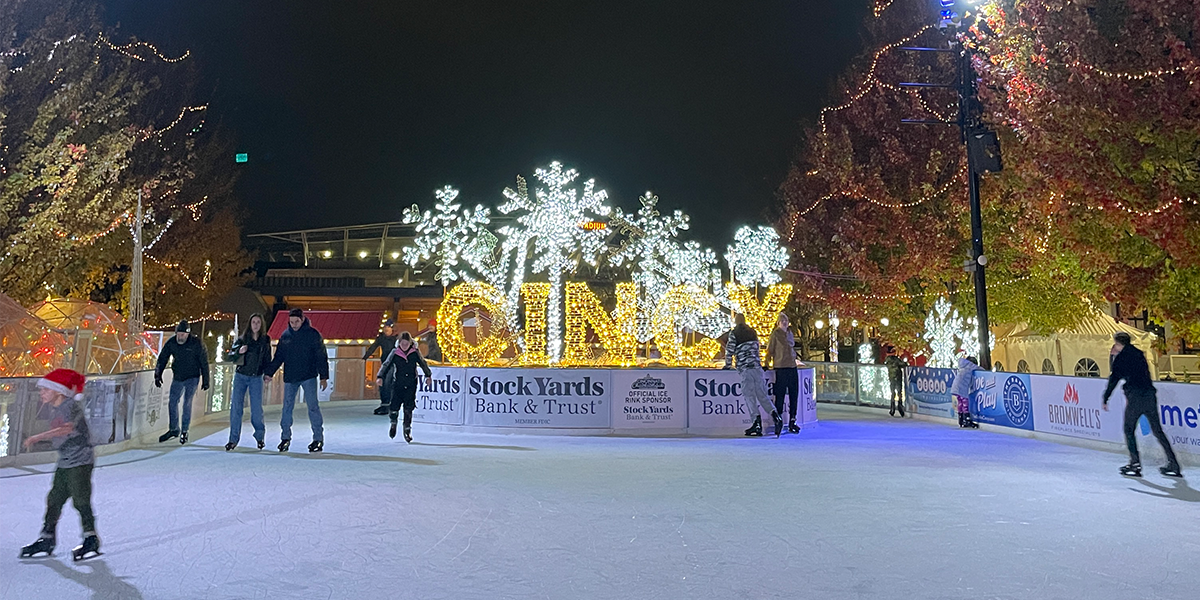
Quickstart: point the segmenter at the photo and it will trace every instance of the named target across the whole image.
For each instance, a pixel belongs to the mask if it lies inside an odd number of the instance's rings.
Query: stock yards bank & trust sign
[[[607,404],[609,377],[605,371],[582,370],[545,371],[532,374],[527,370],[516,371],[507,369],[469,369],[467,373],[466,424],[474,425],[517,427],[608,428],[611,422],[611,412]]]

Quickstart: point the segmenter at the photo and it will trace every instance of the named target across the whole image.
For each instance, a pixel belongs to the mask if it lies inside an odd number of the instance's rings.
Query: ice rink
[[[310,456],[304,410],[297,410],[296,439],[291,454],[274,452],[279,426],[268,421],[268,450],[254,451],[248,425],[240,449],[225,453],[226,430],[178,444],[102,457],[94,478],[94,502],[104,556],[73,565],[69,549],[79,543],[79,516],[67,505],[55,558],[19,561],[18,549],[38,535],[52,466],[0,469],[0,595],[5,599],[142,598],[153,599],[295,598],[558,599],[815,598],[990,599],[1200,598],[1200,494],[1185,481],[1162,478],[1149,463],[1145,480],[1124,479],[1116,473],[1126,457],[1110,453],[821,405],[821,427],[779,439],[643,439],[483,435],[415,430],[415,444],[386,438],[387,418],[372,416],[369,404],[326,406],[326,453]]]

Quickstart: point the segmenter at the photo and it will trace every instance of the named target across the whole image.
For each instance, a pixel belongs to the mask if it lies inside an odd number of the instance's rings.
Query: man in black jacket
[[[286,452],[290,446],[294,407],[297,394],[302,388],[314,439],[308,448],[311,453],[323,451],[323,420],[318,402],[317,381],[319,376],[321,392],[326,389],[329,376],[328,358],[321,334],[305,318],[302,310],[297,308],[289,311],[289,326],[280,337],[274,357],[268,367],[265,376],[272,377],[282,365],[284,369],[284,400],[281,418],[281,442],[278,448],[280,452]]]
[[[187,443],[192,410],[192,404],[196,391],[197,383],[201,383],[201,390],[209,390],[209,373],[207,353],[200,339],[190,335],[190,327],[186,318],[177,325],[174,337],[166,342],[160,352],[155,371],[155,386],[161,388],[162,384],[162,375],[167,365],[168,360],[174,357],[171,366],[173,374],[173,380],[169,389],[169,431],[159,437],[160,443],[178,436],[182,445]],[[182,395],[183,401],[182,428],[180,423],[179,404]]]
[[[1123,388],[1127,401],[1124,419],[1124,431],[1130,456],[1130,463],[1119,470],[1123,475],[1141,477],[1141,467],[1135,432],[1139,418],[1145,416],[1149,423],[1151,430],[1162,446],[1169,463],[1159,470],[1166,476],[1182,477],[1178,461],[1162,428],[1158,411],[1156,391],[1151,379],[1148,364],[1143,352],[1133,346],[1129,333],[1119,332],[1113,335],[1114,343],[1110,377],[1103,398],[1103,408],[1107,411],[1109,398],[1119,382],[1125,380]]]
[[[363,360],[368,360],[377,349],[381,350],[381,362],[387,359],[395,348],[397,343],[397,337],[394,332],[394,321],[389,319],[384,322],[382,330],[374,341],[364,352]],[[378,386],[381,403],[374,411],[374,415],[389,415],[390,397],[389,399],[390,383],[385,380],[384,385]]]

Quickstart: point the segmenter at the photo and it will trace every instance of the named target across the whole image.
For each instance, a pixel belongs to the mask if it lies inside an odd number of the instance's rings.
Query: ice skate
[[[389,405],[382,404],[376,408],[373,412],[374,415],[389,415]]]
[[[390,424],[389,433],[389,438],[394,439],[396,435],[397,429],[397,423],[394,419]]]
[[[1128,477],[1142,477],[1142,469],[1140,463],[1131,463],[1119,468],[1121,474]]]
[[[55,538],[43,535],[33,543],[23,547],[20,553],[20,558],[28,558],[35,557],[39,554],[44,554],[52,557],[55,546]]]
[[[81,545],[72,550],[72,557],[75,562],[101,555],[100,548],[100,541],[97,535],[93,533],[85,537]]]
[[[159,442],[163,443],[171,439],[179,436],[179,430],[170,430],[163,434],[159,438]]]
[[[314,440],[308,447],[308,451],[311,453],[320,453],[323,449],[323,441],[318,441]]]
[[[1165,476],[1179,478],[1183,477],[1180,467],[1177,463],[1172,465],[1168,465],[1160,468],[1160,473]]]
[[[889,414],[889,415],[894,417],[896,413],[896,402],[892,401],[890,405]]]
[[[774,410],[771,415],[773,420],[775,437],[780,438],[783,427],[783,420],[779,413]]]
[[[258,449],[261,450],[264,448],[265,444],[264,440],[259,439],[261,440],[256,440]]]
[[[761,421],[761,416],[756,416],[753,425],[744,432],[745,436],[750,437],[759,437],[763,436]]]
[[[181,445],[183,445],[187,443],[188,439],[188,433],[187,431],[183,431],[180,435],[179,437],[179,441]]]
[[[233,450],[237,447],[237,443],[233,442],[230,442],[225,445],[225,449],[228,453],[229,452]]]
[[[905,417],[905,413],[904,402],[902,401],[896,404],[899,412],[900,417]]]
[[[794,419],[789,421],[788,432],[792,434],[796,434],[800,433],[800,429],[797,425]]]
[[[413,439],[411,433],[411,427],[405,427],[403,431],[404,438],[407,443],[412,443]]]
[[[287,452],[290,446],[290,439],[283,439],[278,446],[278,452]]]

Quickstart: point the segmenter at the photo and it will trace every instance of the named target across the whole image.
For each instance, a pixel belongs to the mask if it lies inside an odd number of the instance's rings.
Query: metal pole
[[[133,259],[131,267],[130,296],[130,317],[128,325],[130,336],[138,336],[144,331],[143,266],[143,248],[142,241],[143,219],[143,189],[138,190],[133,240]]]
[[[960,84],[959,91],[959,123],[963,144],[967,152],[969,195],[971,214],[972,255],[978,334],[980,348],[978,357],[980,366],[986,369],[991,370],[990,345],[990,333],[986,292],[985,260],[980,260],[984,255],[983,233],[979,185],[979,177],[973,154],[970,150],[969,137],[979,127],[978,118],[974,110],[976,99],[975,75],[969,50],[963,48],[961,52]]]

